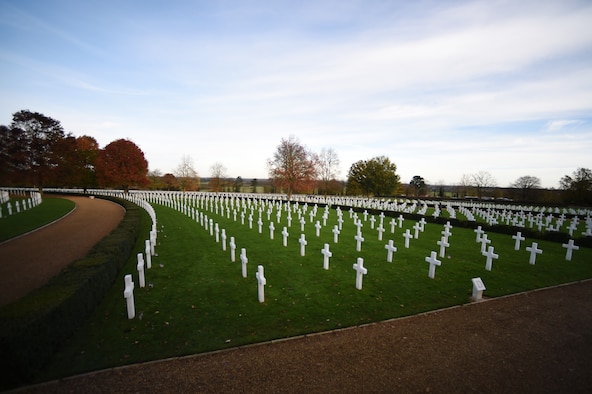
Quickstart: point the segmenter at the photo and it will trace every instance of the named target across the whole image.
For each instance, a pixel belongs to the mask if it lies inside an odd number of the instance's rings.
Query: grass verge
[[[75,208],[74,202],[63,198],[49,197],[45,196],[41,204],[28,210],[19,212],[9,216],[4,216],[0,220],[0,242],[2,242],[36,229],[52,222],[64,216]],[[3,204],[3,214],[7,214],[6,204]],[[11,204],[14,204],[15,199],[11,199]]]
[[[304,232],[308,241],[305,256],[300,256],[300,227],[294,216],[287,247],[282,246],[281,228],[286,225],[285,211],[272,239],[269,234],[269,222],[263,212],[263,231],[259,234],[256,223],[251,230],[246,219],[244,225],[225,216],[203,210],[229,237],[234,236],[237,244],[236,261],[230,262],[230,248],[222,252],[222,246],[201,224],[170,208],[155,205],[158,219],[159,237],[152,269],[146,271],[147,288],[139,288],[135,257],[129,259],[115,285],[87,323],[55,357],[38,381],[126,364],[228,348],[269,340],[340,328],[409,315],[468,302],[471,294],[471,277],[481,277],[486,285],[485,296],[495,297],[592,277],[592,250],[584,247],[575,252],[572,262],[565,261],[565,250],[557,243],[527,239],[516,252],[511,235],[488,233],[499,259],[494,261],[492,271],[485,271],[485,261],[472,229],[454,227],[448,248],[434,279],[428,278],[428,265],[424,259],[439,248],[436,243],[440,239],[443,226],[429,222],[418,239],[411,240],[410,249],[405,249],[402,234],[417,222],[408,220],[392,234],[388,225],[382,242],[367,220],[362,230],[365,239],[361,251],[357,253],[354,238],[356,229],[348,213],[344,212],[345,221],[338,243],[334,243],[331,231],[336,221],[335,210],[330,211],[329,219],[317,238],[313,225],[308,220]],[[127,321],[123,288],[124,273],[134,273],[137,318]],[[358,257],[363,257],[368,271],[361,291],[355,289],[355,272],[352,267]],[[258,303],[255,273],[259,264],[264,266],[267,279],[264,303]],[[544,252],[533,265],[528,264],[529,256],[525,250],[534,240]],[[321,248],[328,242],[333,253],[328,271],[323,269]],[[387,263],[384,245],[393,238],[398,249],[392,263]],[[247,248],[247,278],[241,277],[240,248]],[[136,250],[143,251],[141,239]]]

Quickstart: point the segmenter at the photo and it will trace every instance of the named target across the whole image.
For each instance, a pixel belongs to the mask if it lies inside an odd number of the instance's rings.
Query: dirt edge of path
[[[589,372],[592,361],[592,279],[566,284],[376,323],[218,351],[113,368],[70,377],[23,388],[18,392],[35,393],[94,392],[307,392],[390,392],[394,391],[461,392],[585,392],[592,388],[592,376]]]

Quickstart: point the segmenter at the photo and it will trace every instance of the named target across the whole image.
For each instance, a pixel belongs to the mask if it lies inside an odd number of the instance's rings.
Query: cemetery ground
[[[171,208],[156,205],[159,234],[151,269],[146,270],[146,288],[135,288],[136,318],[128,321],[122,296],[123,282],[116,284],[97,310],[72,340],[59,352],[38,380],[42,381],[127,364],[233,348],[237,350],[111,371],[40,387],[41,391],[79,390],[78,383],[105,390],[116,381],[129,387],[124,390],[174,391],[177,387],[202,391],[254,389],[253,382],[271,391],[292,391],[315,388],[319,391],[350,391],[358,386],[372,392],[395,388],[446,391],[446,387],[473,390],[500,391],[509,387],[540,388],[544,391],[556,387],[590,388],[587,366],[590,359],[590,282],[488,301],[425,315],[420,313],[469,303],[472,277],[481,277],[486,285],[485,297],[498,297],[522,291],[591,278],[592,252],[581,247],[568,262],[561,244],[537,241],[543,252],[532,265],[526,247],[534,240],[525,240],[520,250],[514,251],[514,240],[508,235],[487,233],[498,256],[489,272],[485,270],[485,259],[471,229],[452,228],[446,253],[431,280],[426,259],[432,250],[438,252],[443,226],[429,222],[406,249],[402,234],[417,223],[408,219],[392,234],[386,222],[382,242],[368,220],[361,218],[364,240],[358,253],[355,240],[356,228],[347,213],[337,244],[331,231],[336,218],[334,210],[319,235],[307,215],[304,232],[294,217],[286,248],[282,244],[281,229],[288,224],[284,215],[276,225],[274,239],[270,239],[269,223],[277,220],[273,214],[259,233],[257,224],[242,224],[224,215],[204,211],[229,237],[234,236],[237,245],[235,261],[231,261],[229,243],[226,250],[204,225]],[[258,302],[255,273],[259,264],[266,268],[265,303]],[[361,291],[355,288],[356,273],[351,266],[362,256],[366,270]],[[252,347],[246,345],[307,334],[297,340]],[[322,249],[327,242],[332,253],[328,270],[323,269]],[[240,249],[245,248],[248,258],[246,279],[241,274]],[[386,262],[388,239],[396,240],[392,263]],[[137,277],[135,255],[123,271]],[[299,234],[305,233],[307,243],[304,257],[300,255]],[[371,325],[366,324],[417,314],[412,318]],[[158,376],[165,376],[170,382],[158,382]],[[310,333],[333,331],[329,334],[316,336]]]
[[[123,216],[123,211],[120,205],[101,199],[91,202],[88,198],[74,196],[67,198],[46,197],[42,204],[32,209],[0,219],[0,235],[4,240],[27,233],[36,228],[40,229],[23,237],[13,239],[9,242],[0,243],[0,252],[2,264],[0,266],[0,306],[6,305],[22,297],[34,289],[41,286],[75,260],[84,256],[90,248],[117,226]],[[61,217],[52,227],[42,227],[55,221]]]
[[[39,207],[33,211],[30,210],[16,215],[6,216],[7,211],[6,204],[2,204],[2,209],[4,215],[2,225],[0,228],[0,243],[12,238],[26,233],[44,226],[63,217],[75,207],[74,202],[70,200],[61,198],[47,198]]]

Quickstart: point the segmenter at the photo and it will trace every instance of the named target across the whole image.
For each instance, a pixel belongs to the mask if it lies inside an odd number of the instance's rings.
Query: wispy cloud
[[[592,17],[592,4],[587,1],[491,1],[401,2],[324,0],[299,2],[277,1],[183,2],[174,7],[150,4],[110,3],[102,7],[73,5],[69,20],[51,12],[53,4],[44,7],[45,16],[16,2],[0,29],[46,46],[45,56],[7,44],[0,44],[2,75],[17,75],[25,81],[50,81],[43,91],[38,85],[20,90],[19,95],[64,108],[81,103],[67,112],[81,128],[88,117],[88,132],[95,130],[108,139],[118,130],[103,126],[101,121],[116,121],[122,132],[144,147],[151,167],[169,172],[177,165],[179,151],[193,156],[203,176],[211,163],[222,160],[232,175],[266,177],[265,161],[281,138],[293,133],[314,150],[332,145],[341,157],[343,177],[354,161],[381,154],[390,155],[402,172],[402,178],[419,174],[428,179],[455,182],[462,173],[480,169],[501,171],[504,185],[533,167],[547,168],[551,162],[555,169],[542,171],[543,184],[554,185],[563,166],[588,166],[592,126],[592,35],[589,28]],[[9,113],[19,108],[7,108],[4,99],[2,111]]]
[[[549,132],[557,132],[573,126],[581,125],[585,123],[584,121],[575,119],[571,119],[573,120],[555,120],[549,121],[546,125],[545,130]]]

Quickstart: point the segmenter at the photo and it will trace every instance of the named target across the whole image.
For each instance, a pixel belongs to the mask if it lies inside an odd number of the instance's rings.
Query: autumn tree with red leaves
[[[79,185],[83,186],[84,189],[95,184],[96,183],[95,168],[97,159],[100,151],[98,143],[94,137],[83,135],[83,136],[76,138],[76,144],[78,171],[78,177]]]
[[[312,192],[315,186],[317,173],[317,159],[315,154],[309,151],[300,143],[296,137],[291,136],[287,139],[282,139],[272,159],[268,160],[269,175],[275,186],[285,191],[290,200],[292,193],[308,193]]]
[[[96,170],[97,178],[100,184],[105,187],[122,187],[126,193],[132,186],[144,187],[150,183],[147,178],[148,170],[148,163],[139,147],[131,141],[124,139],[119,139],[112,142],[100,151],[96,164]]]

